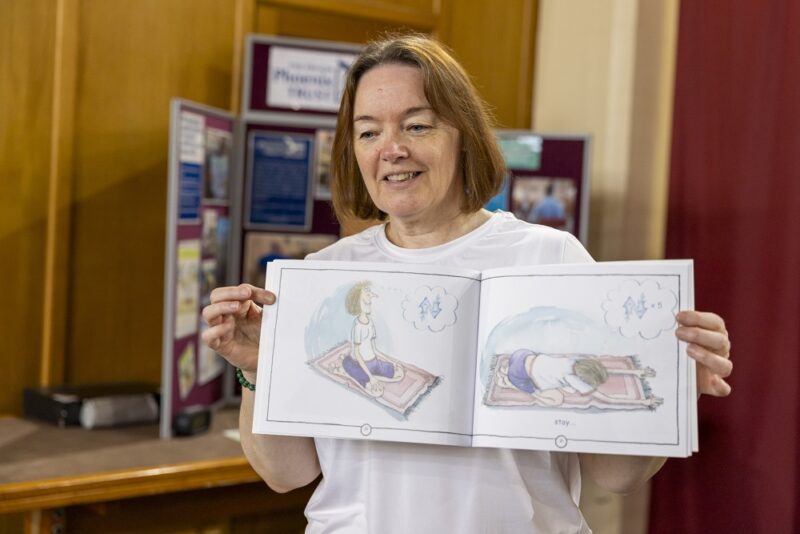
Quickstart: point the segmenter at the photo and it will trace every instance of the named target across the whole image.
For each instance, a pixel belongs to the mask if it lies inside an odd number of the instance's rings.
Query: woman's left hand
[[[731,387],[724,379],[731,374],[733,365],[730,359],[730,351],[731,345],[723,319],[714,313],[684,310],[678,313],[677,318],[679,325],[676,331],[677,338],[687,343],[687,354],[697,362],[697,386],[700,393],[721,397],[729,395],[731,391]]]

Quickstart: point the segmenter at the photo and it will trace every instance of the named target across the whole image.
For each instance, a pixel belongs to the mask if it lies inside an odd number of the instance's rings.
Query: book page
[[[264,307],[257,382],[254,432],[262,433],[469,445],[472,426],[474,360],[480,290],[480,274],[474,271],[389,264],[279,260],[269,264],[266,287],[278,295],[275,305]]]
[[[685,347],[675,338],[676,312],[694,304],[690,294],[691,262],[621,262],[492,270],[483,274],[475,406],[474,445],[482,446],[644,455],[688,456],[692,451],[692,389]]]

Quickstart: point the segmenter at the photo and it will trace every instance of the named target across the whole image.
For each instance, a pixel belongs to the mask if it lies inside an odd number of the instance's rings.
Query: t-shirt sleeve
[[[570,374],[564,377],[565,381],[573,388],[581,394],[587,394],[593,391],[595,388],[587,384],[575,375]]]
[[[571,234],[566,234],[562,256],[562,263],[594,263],[594,260],[576,237]]]

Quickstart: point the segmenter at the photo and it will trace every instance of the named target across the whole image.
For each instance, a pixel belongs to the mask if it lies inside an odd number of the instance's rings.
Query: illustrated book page
[[[674,335],[677,311],[694,306],[691,294],[692,265],[690,261],[622,262],[499,269],[485,272],[482,278],[478,357],[475,379],[474,446],[479,446],[663,456],[689,456],[694,448],[696,419],[689,404],[696,404],[695,387],[683,344]]]
[[[265,287],[277,295],[276,304],[264,307],[253,432],[320,437],[356,438],[470,446],[472,433],[473,383],[481,273],[467,270],[343,262],[280,260],[269,263]]]
[[[696,387],[692,362],[675,336],[677,311],[693,307],[691,261],[624,262],[497,269],[482,272],[414,265],[280,260],[269,264],[266,286],[278,296],[275,304],[264,308],[257,382],[254,431],[259,433],[415,442],[471,446],[649,455],[686,456],[696,449]]]

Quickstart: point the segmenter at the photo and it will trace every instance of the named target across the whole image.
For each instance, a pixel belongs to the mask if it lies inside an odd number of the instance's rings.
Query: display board
[[[586,246],[588,231],[590,138],[585,135],[552,135],[520,130],[500,130],[496,133],[503,153],[508,171],[503,188],[486,206],[490,210],[501,209],[513,212],[517,218],[533,223],[546,225],[570,232]]]
[[[246,40],[241,120],[230,113],[176,98],[171,107],[162,369],[161,437],[172,437],[175,415],[225,404],[240,392],[230,367],[200,340],[205,326],[200,310],[209,303],[211,290],[216,286],[246,282],[262,286],[267,262],[280,258],[301,258],[338,240],[340,231],[330,201],[330,155],[337,113],[346,73],[360,48],[350,44],[266,36],[249,35]]]
[[[175,98],[171,104],[165,269],[165,283],[162,358],[161,437],[172,436],[172,423],[176,414],[198,407],[212,406],[223,401],[226,365],[223,359],[201,342],[200,336],[206,326],[201,316],[202,307],[209,303],[211,290],[229,280],[231,187],[234,176],[235,119],[231,113]]]

